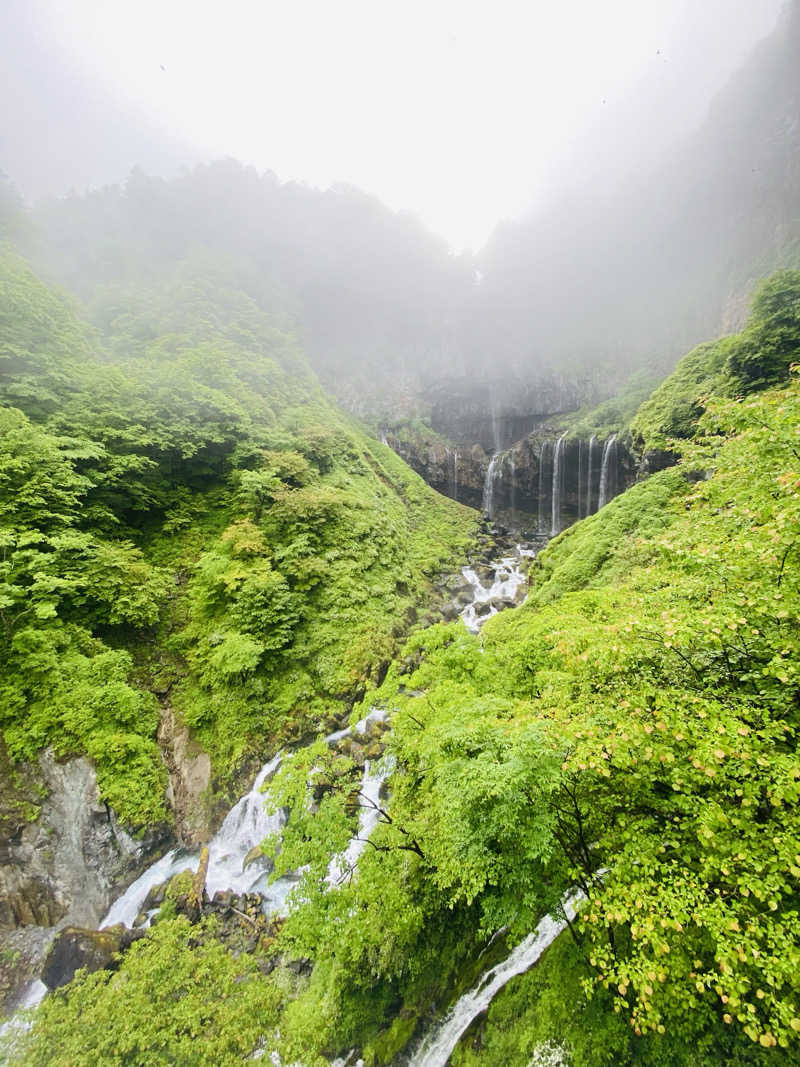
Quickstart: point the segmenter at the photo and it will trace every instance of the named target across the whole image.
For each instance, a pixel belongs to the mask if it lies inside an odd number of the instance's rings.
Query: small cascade
[[[380,440],[383,445],[388,446],[388,442],[387,437],[385,431],[381,430],[380,433]]]
[[[394,768],[393,760],[387,757],[375,763],[366,759],[360,793],[360,801],[359,826],[356,834],[351,840],[345,852],[332,860],[329,866],[327,878],[329,886],[335,887],[351,876],[366,845],[371,834],[381,819],[380,794],[383,784]]]
[[[612,434],[605,443],[602,456],[599,492],[598,509],[602,508],[616,493],[616,473],[617,455],[616,434]]]
[[[488,466],[485,479],[482,506],[482,510],[490,519],[494,516],[495,482],[502,483],[502,467],[505,453],[498,453],[493,455]]]
[[[589,440],[588,451],[586,488],[586,496],[585,515],[589,515],[593,514],[593,493],[592,489],[595,466],[595,456],[597,441],[596,435],[592,435]]]
[[[563,464],[566,433],[558,439],[554,450],[551,498],[551,535],[555,536],[561,531],[561,504],[564,480],[564,464]]]
[[[506,556],[492,564],[492,581],[488,587],[482,583],[475,570],[469,567],[462,568],[462,574],[472,589],[472,601],[459,613],[469,631],[477,633],[482,625],[504,607],[514,605],[520,602],[520,595],[526,583],[526,576],[522,569],[524,559],[533,558],[536,551],[519,543],[516,547],[514,555]]]
[[[297,880],[296,876],[286,876],[268,885],[269,869],[265,859],[256,850],[264,838],[281,830],[287,818],[282,810],[270,815],[266,812],[264,788],[276,773],[285,757],[279,752],[259,772],[251,789],[228,813],[220,828],[209,843],[209,860],[206,888],[210,897],[219,890],[232,890],[237,894],[256,892],[261,894],[267,913],[282,912],[287,896]],[[148,868],[113,904],[100,924],[100,928],[122,923],[131,928],[141,912],[149,891],[168,880],[175,874],[187,869],[196,870],[200,856],[199,850],[175,848]],[[353,727],[348,727],[328,735],[326,741],[330,746],[355,731],[363,734],[369,724],[386,719],[386,711],[374,709]],[[365,794],[372,797],[377,771],[367,782],[365,768]],[[358,837],[364,838],[363,828],[359,827]]]
[[[13,1058],[15,1038],[20,1038],[30,1029],[32,1010],[36,1008],[48,992],[47,986],[38,979],[33,981],[26,986],[12,1015],[0,1024],[0,1038],[3,1042],[3,1052],[9,1054],[9,1059]],[[10,1061],[3,1059],[3,1064]]]
[[[548,450],[550,447],[550,442],[542,441],[539,459],[538,486],[538,534],[543,535],[549,532],[550,527],[547,523],[548,517],[548,510],[546,504],[546,499],[545,488],[548,483],[546,477],[545,472]]]
[[[486,1010],[496,994],[505,986],[510,979],[530,969],[566,927],[566,921],[548,915],[541,920],[534,932],[526,937],[511,953],[506,960],[492,968],[483,975],[475,987],[459,999],[439,1026],[424,1038],[421,1044],[411,1057],[408,1067],[445,1067],[458,1042],[477,1015]],[[573,896],[563,902],[564,910],[571,923],[574,918],[580,897]]]

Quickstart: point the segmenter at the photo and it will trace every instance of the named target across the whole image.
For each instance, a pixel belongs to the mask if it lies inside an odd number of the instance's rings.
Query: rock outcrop
[[[42,971],[42,981],[51,990],[64,986],[72,980],[77,970],[84,968],[90,973],[105,968],[115,968],[118,954],[124,951],[136,940],[144,936],[144,931],[128,929],[122,924],[99,931],[69,926],[59,933],[49,948]]]
[[[558,434],[548,427],[528,434],[504,450],[490,452],[479,442],[459,446],[417,426],[386,434],[387,443],[436,490],[460,502],[484,511],[507,527],[528,536],[550,536],[598,509],[602,499],[606,502],[632,484],[639,474],[635,459],[624,440],[613,438],[587,438]]]
[[[167,800],[174,814],[178,838],[181,844],[191,848],[208,842],[213,832],[213,807],[210,794],[211,780],[211,762],[207,753],[191,738],[188,728],[178,718],[174,710],[168,703],[162,709],[158,733],[158,741],[169,776],[167,794]]]
[[[17,960],[13,972],[0,991],[0,997],[13,996],[14,990],[37,974],[45,951],[54,934],[64,926],[96,927],[109,905],[113,894],[125,888],[142,870],[169,835],[165,826],[137,840],[120,826],[112,810],[99,799],[94,769],[84,757],[59,762],[49,750],[40,755],[38,762],[21,768],[11,766],[3,749],[0,758],[3,783],[14,803],[5,802],[0,830],[0,941],[5,952]]]

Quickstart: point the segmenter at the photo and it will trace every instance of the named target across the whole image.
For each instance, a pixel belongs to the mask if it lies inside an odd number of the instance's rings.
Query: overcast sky
[[[321,187],[342,180],[372,192],[394,208],[413,211],[455,248],[480,246],[499,219],[519,215],[568,179],[605,180],[611,160],[635,164],[654,159],[667,141],[699,123],[711,97],[780,15],[782,0],[247,0],[0,0],[0,78],[6,114],[0,120],[0,164],[30,195],[122,179],[133,164],[173,166],[224,154]],[[42,115],[50,107],[60,115],[52,133]],[[174,149],[148,156],[148,140]],[[37,145],[30,158],[19,148]],[[112,114],[111,128],[97,116]]]

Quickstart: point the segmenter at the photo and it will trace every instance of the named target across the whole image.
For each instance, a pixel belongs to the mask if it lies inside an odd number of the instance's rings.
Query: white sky
[[[39,13],[42,31],[101,85],[135,101],[165,127],[214,156],[231,155],[281,176],[324,186],[342,180],[370,191],[394,208],[413,211],[455,248],[480,246],[499,219],[516,215],[545,195],[565,173],[568,161],[602,175],[605,152],[639,161],[655,153],[666,137],[699,121],[711,95],[776,21],[782,0],[282,0],[27,0]]]

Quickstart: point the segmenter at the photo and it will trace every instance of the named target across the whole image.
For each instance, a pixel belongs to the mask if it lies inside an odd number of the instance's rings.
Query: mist
[[[759,270],[792,262],[798,185],[792,117],[797,106],[798,4],[732,2],[571,4],[555,13],[546,5],[504,4],[489,18],[480,5],[337,6],[234,3],[223,20],[214,5],[142,4],[130,9],[95,2],[27,4],[14,0],[2,12],[3,88],[14,105],[3,118],[0,165],[31,207],[28,254],[102,317],[115,289],[136,281],[163,287],[191,275],[244,291],[276,320],[299,335],[318,374],[346,405],[359,413],[426,410],[432,396],[490,380],[492,394],[525,395],[558,382],[570,403],[609,395],[637,371],[663,375],[693,343],[740,325]]]
[[[0,14],[3,90],[15,104],[4,117],[0,143],[1,164],[29,197],[122,181],[134,166],[164,176],[203,159],[226,156],[323,189],[339,182],[358,186],[394,209],[412,212],[456,249],[480,247],[501,219],[521,216],[568,186],[613,186],[623,174],[654,161],[665,148],[699,124],[715,94],[777,20],[782,0],[641,3],[619,0],[601,5],[575,0],[554,10],[550,4],[499,3],[489,15],[481,3],[377,5],[362,2],[277,4],[240,0],[227,6],[223,19],[216,4],[142,2],[131,7],[88,0],[8,0]]]

